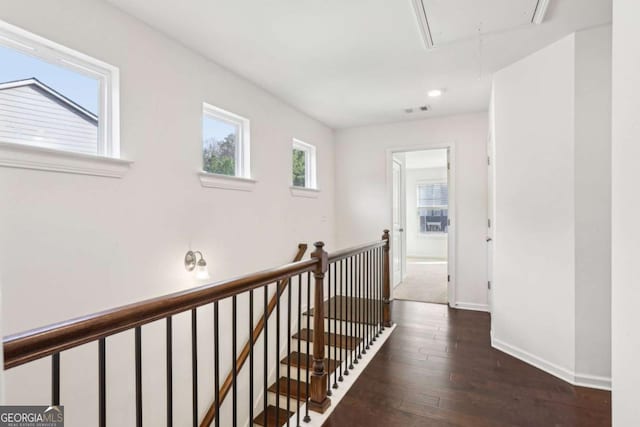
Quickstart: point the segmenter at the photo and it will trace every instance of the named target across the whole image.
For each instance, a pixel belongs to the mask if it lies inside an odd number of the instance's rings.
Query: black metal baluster
[[[52,406],[60,406],[60,353],[56,353],[52,355],[52,391],[51,396]]]
[[[333,339],[334,345],[333,349],[334,351],[334,363],[338,364],[337,352],[339,343],[338,342],[338,337],[342,341],[342,337],[338,335],[338,328],[337,323],[340,316],[338,315],[337,306],[338,297],[337,292],[337,265],[335,262],[333,265],[333,275],[334,297],[334,341]],[[334,372],[334,379],[333,388],[336,389],[338,388],[337,380],[338,370],[338,365],[336,366]],[[332,285],[330,281],[329,286]],[[329,380],[330,378],[330,372],[329,374]],[[330,359],[330,352],[329,357]]]
[[[166,318],[166,386],[167,390],[166,395],[166,402],[167,408],[166,407],[167,427],[171,427],[173,424],[173,390],[172,359],[172,317],[170,316]]]
[[[263,341],[264,347],[263,384],[263,425],[266,426],[268,425],[267,409],[268,407],[268,319],[269,321],[268,312],[268,285],[264,285],[264,290],[264,343]]]
[[[360,300],[361,269],[361,257],[359,253],[356,257],[356,275],[355,292],[356,296],[355,300],[356,306],[356,335],[359,342],[357,348],[356,355],[354,363],[358,364],[361,357],[361,344],[362,340],[361,335],[360,312],[361,311]]]
[[[98,343],[99,351],[98,350],[99,356],[99,427],[106,427],[106,342],[105,338],[101,338]]]
[[[339,360],[340,371],[338,381],[342,382],[344,380],[343,375],[346,365],[346,363],[342,364],[345,360],[344,354],[346,350],[346,342],[348,342],[348,338],[345,338],[346,333],[343,326],[346,318],[345,312],[344,301],[344,290],[343,286],[344,282],[344,275],[343,260],[340,260],[339,263],[340,287],[340,305],[339,311],[341,320],[339,324],[340,326],[340,334],[343,340],[343,344],[340,348],[339,354],[340,362]]]
[[[373,338],[372,329],[371,324],[372,326],[372,317],[371,296],[373,276],[372,271],[372,251],[368,251],[367,254],[367,303],[367,339],[368,337],[367,345],[367,349],[369,349],[373,342],[372,340]]]
[[[359,309],[358,323],[361,342],[359,349],[358,359],[362,359],[362,355],[364,350],[365,343],[364,330],[364,323],[363,319],[364,311],[363,301],[364,269],[364,254],[360,252],[359,257],[360,258],[359,265],[359,277],[358,281]]]
[[[310,276],[311,272],[307,272],[307,326],[308,336],[306,342],[306,356],[308,361],[310,360],[310,342],[311,336],[310,321],[311,281]],[[310,395],[309,384],[310,380],[309,375],[310,365],[308,362],[306,371],[306,397],[305,414],[304,421],[308,423],[311,419],[309,415],[309,409]]]
[[[298,328],[297,353],[300,354],[301,352],[301,341],[302,337],[301,333],[302,327],[301,323],[302,301],[302,276],[298,274],[298,303],[297,308],[298,320],[297,318]],[[296,413],[297,417],[296,421],[296,426],[300,427],[300,409],[301,387],[300,369],[301,367],[299,362],[297,365],[297,408]]]
[[[324,344],[327,346],[327,359],[331,358],[331,298],[331,282],[332,276],[331,271],[331,267],[329,264],[328,268],[327,295],[327,307],[326,312],[327,326],[327,330],[326,334],[327,338]],[[332,396],[330,377],[331,379],[330,367],[326,365],[327,375],[327,396]]]
[[[220,377],[219,354],[220,350],[219,343],[219,305],[218,301],[214,301],[214,345],[215,349],[214,354],[214,377],[215,421],[215,427],[220,427],[220,398],[219,394],[220,386]]]
[[[363,268],[363,293],[363,326],[364,348],[362,354],[366,354],[366,350],[370,348],[368,341],[368,296],[367,292],[369,280],[369,266],[368,251],[362,254],[364,259]]]
[[[288,293],[287,295],[288,299],[287,304],[288,304],[287,323],[287,354],[291,355],[291,327],[292,293],[293,281],[289,278],[287,288]],[[290,424],[290,409],[291,387],[291,363],[287,363],[287,368],[287,426],[291,425]]]
[[[195,307],[191,313],[191,329],[192,337],[191,335],[192,347],[191,349],[192,353],[192,423],[193,427],[198,427],[198,392],[197,369],[197,313]]]
[[[381,248],[380,259],[380,267],[379,265],[381,278],[380,289],[380,330],[381,332],[385,330],[383,316],[384,318],[384,294],[382,288],[384,285],[384,250],[385,249]]]
[[[280,382],[280,283],[279,280],[276,284],[276,337],[275,335],[276,343],[276,426],[280,426]]]
[[[237,358],[237,298],[235,294],[232,298],[232,361],[231,359],[232,367],[232,406],[233,414],[232,412],[233,427],[237,427],[238,416],[237,411],[237,366],[236,362]]]
[[[373,341],[376,341],[378,336],[378,306],[377,302],[378,295],[377,291],[378,287],[378,267],[377,269],[378,261],[378,249],[380,248],[375,248],[373,252],[373,272],[374,276],[373,287],[373,314],[374,328]]]
[[[378,291],[378,336],[382,331],[382,318],[383,312],[382,303],[383,305],[382,298],[382,288],[383,278],[382,263],[383,249],[378,247],[378,287],[377,285]]]
[[[253,406],[254,402],[254,352],[253,345],[254,347],[253,326],[253,317],[254,291],[250,289],[249,296],[249,423],[253,423],[254,414],[254,410]]]
[[[141,349],[141,327],[135,327],[135,379],[136,401],[136,427],[142,427],[143,416],[142,411],[142,372]]]
[[[350,311],[349,320],[349,328],[350,332],[349,335],[353,341],[357,343],[357,339],[355,335],[355,326],[354,322],[355,318],[354,295],[354,277],[355,279],[354,257],[350,257],[350,263],[349,267],[350,281],[349,286],[350,290],[349,294],[349,313]],[[356,348],[354,345],[351,350],[351,354],[349,358],[349,365],[348,369],[353,370],[354,368],[354,362],[356,354]],[[348,370],[344,375],[349,375]]]

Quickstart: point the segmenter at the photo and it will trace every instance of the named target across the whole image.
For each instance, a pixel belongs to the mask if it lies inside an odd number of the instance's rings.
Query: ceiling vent
[[[415,112],[425,112],[430,111],[431,107],[428,105],[420,105],[422,106],[405,108],[404,111],[407,114],[411,114]]]
[[[425,44],[428,49],[461,41],[473,39],[484,35],[500,33],[522,26],[542,23],[551,0],[450,0],[446,1],[436,0],[413,0],[414,10],[421,35]]]

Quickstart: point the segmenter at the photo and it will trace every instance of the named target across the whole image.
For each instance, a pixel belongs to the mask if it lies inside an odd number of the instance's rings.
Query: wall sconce
[[[210,278],[210,276],[207,268],[207,264],[203,257],[202,253],[199,251],[188,251],[185,256],[184,261],[185,266],[186,270],[190,272],[196,270],[195,275],[196,279],[201,280],[205,280]]]

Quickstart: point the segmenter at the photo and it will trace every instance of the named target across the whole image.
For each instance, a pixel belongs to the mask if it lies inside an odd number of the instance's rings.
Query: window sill
[[[199,178],[202,186],[208,188],[216,188],[243,191],[253,191],[257,181],[249,178],[230,176],[205,172],[199,172]]]
[[[0,167],[6,167],[88,175],[115,178],[122,178],[126,173],[133,162],[121,159],[77,153],[30,146],[14,143],[0,142]]]
[[[292,196],[296,197],[311,198],[318,198],[320,191],[319,189],[310,188],[294,186],[291,186],[290,189]]]

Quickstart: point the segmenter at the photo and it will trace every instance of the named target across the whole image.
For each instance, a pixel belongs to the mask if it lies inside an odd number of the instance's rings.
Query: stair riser
[[[332,346],[325,345],[325,356],[328,356],[330,350],[331,358],[334,358],[334,347]],[[300,344],[300,352],[306,354],[307,354],[307,350],[306,345],[307,341],[301,339]],[[298,351],[298,340],[292,337],[292,350]],[[344,349],[339,347],[335,348],[339,360],[340,354],[344,354]],[[309,344],[309,354],[313,354],[313,344],[311,341]],[[347,354],[351,352],[351,350],[347,350]]]
[[[276,406],[276,393],[272,392],[268,392],[268,404]],[[297,410],[297,401],[294,397],[289,399],[290,407],[291,411],[294,412]],[[280,408],[286,409],[287,402],[287,397],[281,394],[280,399]],[[305,401],[300,401],[300,405],[301,407]]]
[[[325,332],[328,332],[330,327],[332,333],[336,332],[336,326],[337,328],[337,333],[341,335],[350,336],[358,336],[357,327],[360,326],[360,335],[366,327],[366,324],[353,323],[353,326],[350,322],[324,318],[324,326]],[[303,316],[301,324],[305,329],[307,327],[306,316]],[[314,321],[314,317],[309,315],[310,319],[309,324],[311,329],[313,329]],[[370,329],[375,335],[374,329],[374,325],[370,325],[371,329]],[[339,328],[342,323],[342,330]],[[329,321],[331,324],[329,327]]]
[[[298,378],[298,374],[297,369],[292,366],[291,369],[291,374],[290,378],[293,380],[297,380]],[[300,370],[300,380],[305,381],[306,381],[306,370],[302,368]],[[281,363],[281,369],[280,373],[281,375],[286,377],[287,375],[286,369],[286,365]],[[311,378],[312,374],[312,370],[310,370],[309,373],[309,378]],[[331,374],[332,378],[334,376],[333,371]],[[339,365],[338,369],[342,369]],[[349,366],[347,362],[347,367]]]

